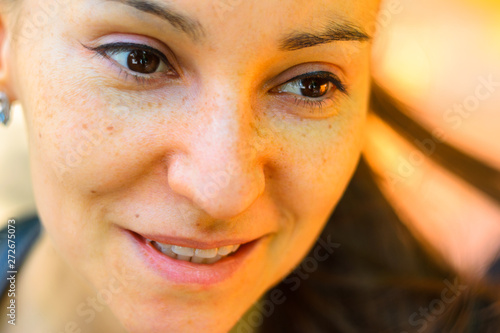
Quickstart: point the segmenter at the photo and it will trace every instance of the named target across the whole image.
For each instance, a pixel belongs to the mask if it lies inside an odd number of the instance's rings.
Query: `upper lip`
[[[133,232],[146,239],[160,243],[179,246],[192,248],[199,249],[212,249],[232,245],[245,244],[260,238],[263,236],[252,239],[246,238],[238,238],[228,239],[213,241],[209,242],[195,239],[191,239],[182,237],[175,237],[166,235],[154,234],[148,234]]]

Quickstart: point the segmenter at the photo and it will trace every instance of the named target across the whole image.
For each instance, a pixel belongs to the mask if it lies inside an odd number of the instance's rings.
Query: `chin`
[[[155,332],[178,333],[191,333],[195,332],[212,333],[227,333],[236,325],[238,321],[243,315],[246,309],[242,308],[238,309],[228,305],[223,308],[219,305],[215,306],[206,303],[199,306],[191,306],[186,304],[183,309],[174,310],[168,306],[168,300],[164,300],[154,309],[143,304],[135,306],[129,306],[123,307],[123,303],[116,309],[118,317],[126,333],[150,333]]]

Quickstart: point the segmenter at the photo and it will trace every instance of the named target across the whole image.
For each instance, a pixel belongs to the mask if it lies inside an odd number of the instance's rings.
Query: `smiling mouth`
[[[217,248],[207,249],[199,249],[174,245],[170,244],[166,244],[146,239],[146,241],[152,245],[156,250],[169,257],[175,259],[200,264],[213,264],[224,258],[233,254],[238,250],[241,244],[230,245]]]
[[[122,229],[136,249],[141,262],[145,263],[147,267],[170,282],[181,285],[194,284],[209,286],[215,285],[229,279],[240,270],[251,262],[250,258],[255,256],[262,255],[264,248],[270,241],[271,234],[266,234],[256,238],[239,238],[212,240],[199,238],[194,239],[158,234],[139,234],[131,230]]]

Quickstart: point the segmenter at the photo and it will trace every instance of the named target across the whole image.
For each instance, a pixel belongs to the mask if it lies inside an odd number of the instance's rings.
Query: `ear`
[[[15,15],[11,8],[6,8],[2,5],[0,8],[0,90],[6,93],[11,102],[17,99],[17,95],[15,91],[13,78],[11,75],[10,70],[14,55],[11,49],[12,45],[12,29],[10,28],[13,24],[8,24],[11,16]]]

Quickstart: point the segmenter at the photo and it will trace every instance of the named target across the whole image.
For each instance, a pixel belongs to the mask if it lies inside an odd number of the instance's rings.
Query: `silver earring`
[[[0,92],[0,122],[4,124],[6,126],[10,119],[10,102],[8,97],[6,93],[4,92]]]

